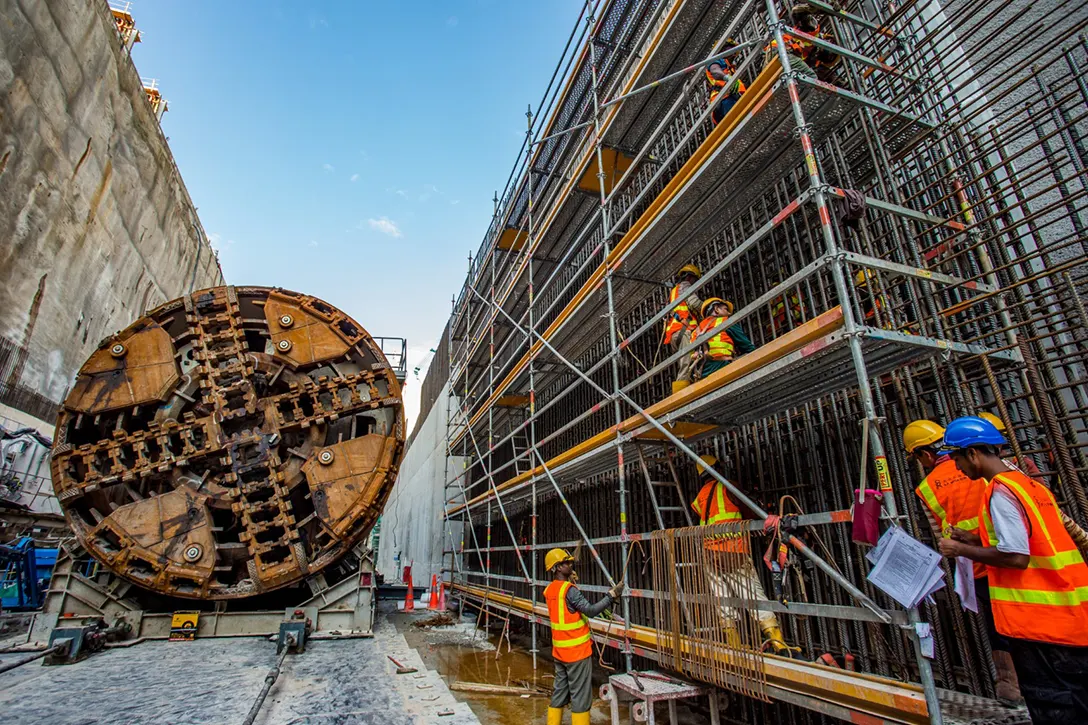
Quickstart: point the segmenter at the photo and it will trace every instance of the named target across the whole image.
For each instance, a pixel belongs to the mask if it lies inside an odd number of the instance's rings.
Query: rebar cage
[[[524,147],[458,297],[445,335],[449,367],[431,372],[450,395],[446,484],[447,575],[455,584],[503,591],[539,604],[546,549],[587,541],[582,589],[601,592],[623,571],[632,590],[621,607],[630,627],[658,622],[652,601],[668,597],[631,544],[656,531],[689,525],[697,454],[716,454],[733,486],[761,513],[799,512],[806,616],[782,615],[786,637],[810,656],[851,654],[859,671],[923,684],[930,721],[938,721],[937,688],[993,697],[991,654],[979,620],[946,593],[906,614],[866,582],[869,564],[850,540],[847,511],[858,486],[883,489],[886,519],[926,542],[933,538],[912,488],[921,476],[898,442],[910,420],[992,412],[1004,420],[1018,465],[1036,464],[1064,509],[1083,525],[1088,515],[1088,400],[1085,226],[1088,159],[1087,6],[1070,2],[919,0],[900,4],[808,2],[824,13],[817,38],[790,27],[789,7],[758,0],[615,0],[587,4],[556,71],[558,80],[529,119]],[[686,262],[704,271],[692,291],[733,301],[733,316],[758,349],[675,395],[671,387],[678,361],[714,332],[674,349],[660,345],[674,273]],[[726,47],[726,37],[740,44],[731,59],[748,90],[720,124],[714,125],[702,69]],[[784,53],[785,37],[800,38],[839,59],[811,74]],[[758,722],[797,704],[829,713],[817,698],[769,706],[749,697],[742,718]],[[933,624],[936,648],[932,663],[917,654],[909,624],[919,618]],[[859,219],[848,220],[844,201],[857,191],[866,201]],[[607,641],[629,660],[643,654],[622,636]]]

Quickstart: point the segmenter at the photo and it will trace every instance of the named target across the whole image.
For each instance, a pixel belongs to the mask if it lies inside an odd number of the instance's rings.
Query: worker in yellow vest
[[[963,556],[986,565],[995,626],[1008,640],[1021,689],[1034,725],[1088,723],[1088,566],[1064,527],[1055,498],[1048,489],[1021,472],[1008,468],[997,451],[1007,440],[990,422],[974,416],[955,419],[946,428],[943,446],[965,477],[986,480],[979,513],[981,527],[979,535],[952,528],[951,537],[939,540],[942,555]]]
[[[607,608],[623,594],[624,586],[622,582],[615,585],[606,596],[595,604],[590,604],[574,584],[573,557],[563,549],[555,548],[547,552],[545,559],[545,569],[553,575],[553,580],[544,591],[552,633],[552,653],[555,669],[554,686],[547,717],[547,725],[560,725],[564,706],[570,704],[572,712],[572,725],[590,725],[589,712],[592,702],[592,642],[588,618],[595,616]]]
[[[693,377],[697,380],[707,377],[732,362],[736,355],[753,352],[756,348],[738,324],[721,329],[691,353]],[[733,310],[732,304],[717,297],[710,297],[702,303],[700,311],[702,320],[690,333],[692,342],[703,334],[727,322]]]
[[[672,354],[680,349],[690,337],[690,332],[697,326],[696,311],[700,308],[701,300],[697,295],[686,291],[701,277],[701,271],[695,264],[685,264],[676,274],[676,284],[670,289],[669,300],[670,304],[682,300],[679,304],[672,308],[666,317],[662,343]],[[685,355],[678,362],[677,374],[671,392],[675,393],[691,384],[691,359]]]
[[[970,479],[960,472],[949,455],[940,453],[940,449],[945,433],[944,428],[935,422],[923,419],[911,422],[903,431],[903,443],[908,455],[920,465],[926,474],[915,491],[922,503],[933,532],[934,539],[938,541],[955,528],[978,536],[979,526],[979,514],[985,482]],[[995,689],[998,700],[1011,705],[1022,700],[1007,639],[996,631],[991,610],[986,566],[977,562],[973,565],[976,597],[990,644],[996,673]]]
[[[717,598],[750,596],[759,601],[769,601],[753,564],[748,545],[748,539],[739,533],[704,538],[704,570],[710,592]],[[700,526],[739,521],[747,518],[721,482],[707,472],[707,468],[717,466],[716,456],[702,455],[698,470],[700,474],[706,474],[701,488],[691,506],[699,518]],[[752,612],[756,619],[766,641],[777,653],[786,655],[799,650],[786,644],[778,620],[772,611],[757,610]],[[726,643],[738,648],[742,642],[738,625],[739,613],[734,607],[720,603],[719,609],[726,631]]]

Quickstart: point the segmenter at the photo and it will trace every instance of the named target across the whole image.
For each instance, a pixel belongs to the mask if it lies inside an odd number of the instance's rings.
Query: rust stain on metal
[[[38,286],[29,310],[28,321],[24,329],[22,341],[18,349],[17,358],[12,367],[7,381],[7,385],[14,386],[18,384],[27,359],[29,354],[29,345],[37,321],[46,284],[48,273],[41,275]]]
[[[316,298],[279,289],[219,287],[161,305],[123,331],[106,339],[85,363],[58,418],[52,464],[54,488],[73,532],[93,555],[118,574],[149,589],[172,595],[202,599],[240,598],[292,584],[336,561],[369,532],[389,495],[403,453],[404,423],[399,386],[386,359],[362,327],[338,310]]]

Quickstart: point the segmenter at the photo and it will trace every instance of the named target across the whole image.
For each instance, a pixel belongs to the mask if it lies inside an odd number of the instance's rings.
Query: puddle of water
[[[499,644],[495,634],[487,638],[492,646],[485,650],[470,645],[471,631],[463,637],[449,636],[451,628],[438,628],[434,630],[420,630],[410,626],[410,621],[401,614],[392,618],[410,646],[417,650],[426,665],[437,672],[450,684],[457,681],[516,686],[526,683],[547,688],[552,686],[554,667],[549,659],[539,657],[535,671],[531,654],[516,645],[510,652],[504,640],[498,655],[494,648]],[[548,697],[493,696],[452,691],[457,700],[468,703],[483,725],[499,725],[541,723],[545,721],[549,701]],[[599,687],[604,680],[595,675],[593,687],[595,700],[591,712],[591,723],[602,725],[611,722],[609,705],[596,697]],[[621,722],[628,722],[627,707],[620,705]],[[569,724],[570,716],[568,707],[563,720]],[[477,642],[485,635],[481,629],[476,635]]]

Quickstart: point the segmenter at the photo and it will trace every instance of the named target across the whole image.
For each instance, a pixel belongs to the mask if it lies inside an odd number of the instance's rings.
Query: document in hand
[[[940,554],[912,538],[897,526],[892,526],[884,533],[877,545],[867,556],[873,567],[867,579],[906,608],[915,607],[924,597],[937,591],[945,585],[940,564],[941,558]]]

